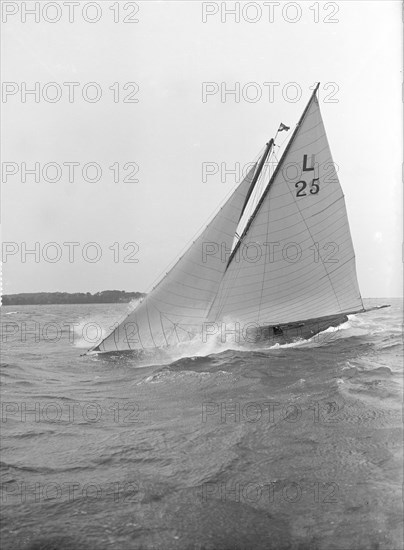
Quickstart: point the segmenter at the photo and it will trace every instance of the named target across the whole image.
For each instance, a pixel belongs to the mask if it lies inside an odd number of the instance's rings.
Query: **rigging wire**
[[[204,224],[201,225],[191,238],[183,247],[177,256],[167,266],[154,280],[149,287],[146,294],[150,293],[163,279],[166,276],[185,253],[191,245],[199,236],[202,232],[212,221],[217,214],[237,188],[240,185],[241,181],[237,181],[234,186],[230,191],[225,197],[219,206],[214,209],[206,220]],[[265,148],[266,147],[262,147],[258,154],[254,158],[250,163],[252,167],[261,157]],[[243,179],[247,176],[244,174]]]

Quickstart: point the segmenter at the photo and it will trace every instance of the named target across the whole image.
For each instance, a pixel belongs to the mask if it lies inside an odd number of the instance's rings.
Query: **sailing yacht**
[[[254,345],[289,342],[299,338],[309,338],[330,327],[336,327],[347,320],[347,315],[365,311],[357,280],[354,252],[343,194],[332,158],[317,98],[318,83],[274,171],[251,209],[252,197],[257,194],[258,183],[265,175],[264,166],[275,147],[274,138],[268,142],[262,156],[251,168],[243,180],[196,239],[154,288],[110,334],[90,350],[97,352],[134,351],[162,349],[197,340],[204,343],[214,338],[224,341],[231,335],[238,344]]]

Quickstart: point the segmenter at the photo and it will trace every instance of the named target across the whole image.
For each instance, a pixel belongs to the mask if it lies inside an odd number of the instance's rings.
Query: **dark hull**
[[[253,343],[265,345],[278,343],[283,344],[290,343],[299,339],[309,339],[330,327],[337,327],[348,320],[347,315],[343,314],[305,320],[291,323],[280,324],[275,326],[263,326],[257,329],[252,339]]]

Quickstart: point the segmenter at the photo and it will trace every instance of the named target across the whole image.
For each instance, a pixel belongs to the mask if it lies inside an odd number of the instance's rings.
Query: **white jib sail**
[[[256,212],[240,242],[235,255],[229,265],[209,314],[209,322],[228,322],[253,323],[262,326],[311,319],[346,312],[361,310],[363,306],[357,280],[354,253],[343,194],[332,158],[316,96],[313,94],[303,117],[276,171],[273,179]]]
[[[224,273],[235,233],[256,166],[255,164],[244,179],[205,229],[162,280],[126,318],[119,326],[98,345],[93,350],[104,352],[122,350],[151,349],[175,345],[192,339],[201,332],[203,323],[217,293]]]

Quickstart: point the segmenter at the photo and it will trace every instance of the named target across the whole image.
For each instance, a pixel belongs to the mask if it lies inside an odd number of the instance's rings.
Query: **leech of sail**
[[[189,340],[199,333],[206,317],[206,313],[217,295],[226,265],[222,260],[220,247],[227,249],[231,248],[240,218],[240,212],[244,204],[257,167],[256,162],[242,181],[209,223],[200,233],[174,265],[147,296],[135,308],[103,341],[91,350],[104,352],[137,349],[153,349],[174,346]]]
[[[242,234],[236,244],[229,258],[226,268],[227,270],[236,254],[238,249],[247,233],[267,194],[281,167],[290,147],[292,144],[300,127],[318,90],[320,83],[317,84],[303,112],[285,149],[280,160],[275,169],[273,174],[268,183],[253,213],[247,223]],[[272,138],[268,145],[273,144]],[[260,165],[261,169],[263,165],[262,160]]]
[[[328,141],[316,94],[310,102],[308,109],[300,123],[286,154],[282,159],[268,190],[223,278],[218,294],[210,309],[208,323],[237,322],[244,327],[252,323],[256,327],[277,326],[283,323],[303,322],[309,319],[321,319],[338,314],[347,314],[363,309],[356,273],[355,256],[343,193]],[[307,189],[302,195],[301,188]]]

